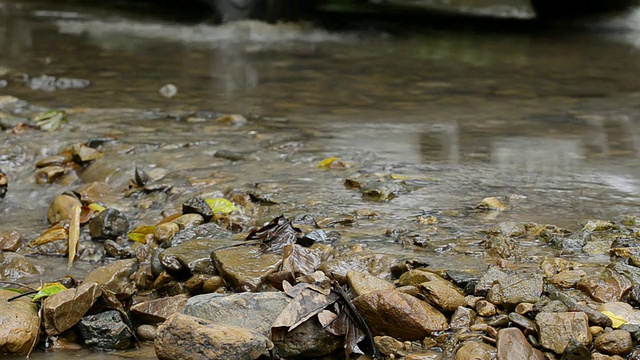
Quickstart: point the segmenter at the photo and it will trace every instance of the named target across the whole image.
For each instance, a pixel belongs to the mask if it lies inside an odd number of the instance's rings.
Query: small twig
[[[31,291],[20,294],[17,295],[7,299],[7,302],[9,302],[23,297],[38,293],[40,291],[36,290],[33,290],[35,291]]]

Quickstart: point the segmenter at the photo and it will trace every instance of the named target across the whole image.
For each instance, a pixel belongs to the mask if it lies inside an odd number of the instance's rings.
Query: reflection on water
[[[640,213],[640,44],[639,10],[601,23],[544,25],[529,21],[447,18],[434,24],[366,24],[336,32],[308,24],[267,24],[251,22],[222,25],[173,23],[134,13],[113,13],[102,7],[77,7],[52,1],[0,0],[0,79],[9,82],[1,91],[47,107],[75,107],[70,126],[58,132],[53,142],[49,134],[35,133],[21,137],[4,135],[0,148],[0,166],[11,177],[31,180],[12,184],[7,197],[0,205],[0,230],[17,229],[29,240],[43,229],[48,204],[65,186],[39,187],[32,180],[34,162],[73,143],[104,136],[118,136],[125,151],[112,153],[97,167],[90,167],[81,175],[84,182],[107,179],[116,190],[124,188],[132,175],[132,163],[164,171],[185,193],[164,200],[159,207],[173,207],[191,192],[216,193],[225,188],[241,188],[258,183],[277,190],[285,202],[276,209],[287,215],[321,211],[333,216],[368,207],[382,215],[344,232],[344,237],[395,255],[428,257],[433,266],[460,264],[462,268],[483,268],[490,259],[483,259],[479,231],[498,221],[537,221],[574,229],[587,218],[619,219],[624,214]],[[366,175],[401,174],[414,179],[418,189],[386,203],[370,203],[342,185],[343,178],[358,172]],[[424,213],[442,219],[428,249],[405,249],[383,235],[386,229],[403,228],[426,232],[414,219]],[[196,110],[268,115],[251,119],[246,128],[226,131],[208,121],[186,122],[183,115]],[[25,74],[32,79],[64,78],[90,81],[90,87],[35,89],[25,82]],[[355,162],[356,168],[341,173],[318,171],[314,164],[329,155]],[[509,202],[509,212],[488,214],[472,209],[485,196],[501,196]],[[246,161],[230,162],[212,156],[220,149],[241,151],[250,155]],[[161,209],[134,214],[138,223],[157,221]],[[157,90],[168,82],[178,86],[177,96],[165,100]],[[216,185],[186,186],[214,173],[221,177]],[[78,278],[95,264],[86,263],[75,268]],[[532,257],[548,256],[549,247],[532,250]],[[462,213],[457,218],[443,215],[452,208]],[[137,113],[123,108],[160,109]],[[53,258],[47,266],[55,269],[61,259]],[[45,358],[67,358],[63,355],[36,355]],[[114,204],[130,207],[127,199]],[[492,10],[504,15],[502,7]],[[77,109],[91,107],[107,110]]]

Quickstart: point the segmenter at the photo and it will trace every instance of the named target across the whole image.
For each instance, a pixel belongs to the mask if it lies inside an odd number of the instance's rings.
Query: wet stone
[[[388,281],[379,278],[364,272],[352,271],[347,272],[347,281],[355,296],[357,296],[378,290],[392,290],[396,288],[394,284]]]
[[[455,360],[490,360],[495,359],[497,351],[496,348],[488,344],[476,341],[467,341],[457,350],[455,356]]]
[[[156,326],[151,325],[147,324],[139,325],[136,329],[136,333],[138,337],[141,341],[152,341],[155,339],[156,335]]]
[[[537,333],[537,327],[535,322],[531,319],[523,315],[513,312],[508,315],[510,321],[512,322],[521,328],[524,329],[528,330],[530,332]]]
[[[628,324],[640,325],[640,310],[636,309],[629,304],[624,302],[608,302],[600,305],[597,310],[600,312],[609,312],[625,320]]]
[[[577,283],[584,277],[587,275],[585,271],[581,270],[563,270],[557,274],[552,277],[549,281],[553,284],[561,288],[567,289],[576,287]]]
[[[565,348],[562,354],[561,360],[582,360],[591,358],[591,353],[588,347],[583,344],[579,341],[573,338],[571,338]]]
[[[40,324],[36,305],[27,297],[14,300],[10,302],[6,300],[17,295],[14,291],[0,290],[0,325],[0,354],[26,355],[38,334]]]
[[[466,305],[466,301],[464,297],[455,286],[437,275],[430,280],[422,283],[418,285],[418,288],[427,299],[442,311],[455,311],[458,307]]]
[[[41,184],[49,184],[53,183],[62,177],[66,173],[67,169],[61,166],[48,166],[41,168],[36,171],[35,176],[36,183]]]
[[[165,270],[172,275],[178,277],[187,277],[193,274],[202,274],[215,275],[218,273],[211,258],[211,254],[215,249],[238,243],[230,240],[201,239],[203,240],[194,240],[186,241],[175,246],[164,250],[158,256],[160,262]]]
[[[71,217],[71,211],[74,205],[81,205],[80,201],[77,197],[70,195],[66,194],[62,194],[55,197],[51,204],[48,210],[48,219],[51,224],[54,224],[62,220],[69,220]]]
[[[493,316],[495,315],[497,310],[495,306],[491,303],[485,300],[480,300],[475,304],[475,309],[479,316],[488,317]]]
[[[535,320],[538,326],[540,333],[540,344],[545,348],[553,351],[558,354],[562,354],[570,339],[572,338],[577,340],[585,346],[589,346],[591,342],[591,335],[588,328],[588,319],[586,314],[577,312],[573,313],[548,313],[544,312],[537,315]]]
[[[43,318],[45,330],[48,336],[58,335],[77,324],[100,296],[102,293],[99,284],[86,282],[76,288],[64,290],[46,298],[43,302]]]
[[[172,222],[165,223],[159,224],[155,227],[154,232],[154,236],[158,243],[163,243],[169,240],[176,234],[180,231],[179,227],[176,223]]]
[[[222,359],[253,360],[263,355],[269,357],[269,350],[273,349],[274,345],[266,336],[250,329],[234,326],[214,323],[210,321],[181,314],[174,314],[158,328],[154,344],[157,357],[161,360],[190,359]]]
[[[259,246],[237,246],[214,250],[211,255],[212,259],[218,271],[228,284],[232,286],[236,291],[256,291],[265,281],[268,275],[277,271],[283,260],[281,255],[270,253],[264,253]]]
[[[577,284],[577,288],[581,290],[595,300],[605,303],[619,301],[622,297],[631,287],[631,282],[624,277],[614,272],[607,269],[602,274],[594,276],[589,276],[581,279]]]
[[[393,338],[389,336],[375,336],[374,341],[379,352],[384,355],[388,356],[392,355],[397,356],[406,356],[407,352],[404,347],[404,343]]]
[[[63,166],[67,163],[71,161],[71,160],[70,156],[60,155],[56,155],[52,156],[46,157],[40,160],[36,163],[36,168],[43,168],[49,166]]]
[[[182,210],[183,214],[198,214],[202,216],[205,222],[209,222],[213,218],[214,214],[211,208],[203,198],[199,197],[193,197],[188,200],[182,205]]]
[[[0,280],[5,281],[16,281],[27,276],[39,274],[38,268],[26,257],[17,253],[4,252],[0,252]]]
[[[614,331],[607,332],[597,337],[594,342],[594,345],[597,350],[608,355],[623,355],[629,353],[633,347],[633,343],[631,335],[629,332],[622,330],[612,330]]]
[[[522,302],[529,302],[534,303],[538,301],[542,295],[544,283],[542,275],[537,273],[518,273],[503,279],[497,280],[487,294],[487,300],[494,304],[514,307]]]
[[[195,227],[204,223],[204,219],[201,214],[192,213],[190,214],[185,214],[180,216],[173,220],[174,223],[178,225],[180,229],[187,229]]]
[[[130,310],[132,316],[136,318],[139,322],[147,324],[153,324],[165,321],[168,317],[174,313],[182,311],[187,302],[188,299],[186,295],[175,295],[177,296],[165,297],[143,302],[133,305]]]
[[[288,359],[306,359],[323,357],[328,355],[343,347],[344,343],[342,336],[336,336],[325,330],[315,316],[286,334],[283,342],[275,342],[275,349],[279,356]]]
[[[474,322],[476,317],[476,313],[471,309],[465,307],[459,306],[451,317],[450,328],[457,330],[466,329],[470,327]]]
[[[111,310],[97,314],[83,317],[78,326],[86,345],[90,347],[108,350],[119,350],[126,349],[132,346],[134,342],[133,334],[124,322],[119,312],[115,310]]]
[[[107,255],[116,258],[120,259],[124,259],[129,258],[133,256],[132,252],[127,248],[120,245],[116,242],[109,239],[104,242],[103,246]]]
[[[125,215],[117,209],[110,208],[103,211],[89,222],[89,228],[92,239],[115,239],[126,234],[129,228],[129,223]]]
[[[430,305],[409,295],[394,291],[375,291],[355,298],[353,302],[369,326],[374,335],[386,335],[403,340],[420,340],[434,332],[444,330],[448,327],[447,320],[441,313]]]
[[[124,294],[133,295],[136,291],[135,286],[129,277],[137,270],[137,261],[134,259],[127,259],[125,260],[119,260],[115,261],[110,264],[97,268],[92,271],[85,277],[84,282],[89,283],[94,282],[102,285],[104,289],[114,292],[116,294]]]
[[[180,231],[162,244],[164,248],[172,247],[186,241],[200,239],[209,239],[230,238],[232,237],[232,233],[222,228],[214,222],[208,223],[189,228],[183,228],[179,226]]]
[[[496,266],[490,266],[483,274],[480,278],[476,286],[475,295],[484,296],[492,288],[493,284],[497,282],[509,278],[510,274]]]
[[[212,321],[212,322],[252,329],[266,336],[271,335],[271,326],[277,317],[288,304],[292,300],[286,294],[279,292],[265,292],[261,293],[240,293],[228,295],[218,294],[208,294],[200,295],[189,298],[181,313],[188,315]]]
[[[456,286],[464,290],[466,294],[470,294],[474,292],[475,287],[479,280],[479,275],[470,273],[465,271],[457,270],[447,270],[446,273],[447,277],[449,277]]]
[[[544,358],[543,354],[538,350],[534,349],[526,339],[523,333],[518,328],[506,328],[498,331],[497,340],[497,359],[500,360],[521,359],[534,360],[543,360]]]
[[[0,251],[14,252],[18,250],[22,243],[22,236],[16,231],[7,231],[3,232],[0,232]]]

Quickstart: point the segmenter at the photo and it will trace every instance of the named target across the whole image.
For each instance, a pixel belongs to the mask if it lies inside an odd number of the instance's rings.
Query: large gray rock
[[[265,292],[261,293],[240,293],[228,295],[214,294],[205,294],[192,297],[188,300],[181,313],[188,315],[208,320],[217,323],[247,328],[258,332],[266,336],[270,336],[271,332],[271,326],[278,316],[291,300],[285,293],[277,292]]]
[[[47,335],[58,335],[77,324],[100,296],[102,293],[101,289],[97,283],[84,283],[77,288],[64,290],[46,298],[43,302],[43,314],[45,329]]]
[[[543,360],[544,358],[543,354],[538,350],[534,349],[526,339],[523,333],[517,328],[506,328],[499,330],[497,342],[497,360]]]
[[[420,340],[434,332],[445,330],[448,326],[447,321],[443,314],[429,304],[414,297],[397,291],[381,290],[362,295],[354,299],[354,304],[371,329],[373,335],[388,335],[404,341]]]
[[[25,297],[8,302],[7,299],[18,295],[14,291],[0,290],[0,354],[7,354],[23,355],[27,353],[38,334],[39,327],[40,325],[36,305],[31,302],[29,298]]]
[[[585,313],[577,312],[552,313],[548,312],[542,312],[537,315],[535,319],[539,329],[539,334],[540,344],[545,348],[553,351],[558,354],[562,354],[570,339],[575,339],[584,345],[589,346],[592,340],[592,336],[589,330],[588,318]]]
[[[214,294],[207,294],[195,296],[189,299],[181,312],[188,315],[208,320],[214,323],[235,326],[250,329],[270,338],[272,325],[278,316],[292,300],[285,293],[277,292],[264,292],[262,293],[240,293],[228,295]],[[304,358],[319,357],[334,352],[342,343],[341,338],[331,334],[322,327],[315,317],[314,317],[285,335],[284,340],[275,344],[276,350],[280,356],[287,358]]]
[[[168,318],[163,324],[158,327],[154,344],[157,357],[161,360],[201,360],[218,359],[253,360],[263,355],[267,356],[274,345],[267,337],[257,331],[235,326],[214,323],[207,320],[177,313]]]
[[[124,322],[120,313],[114,310],[104,312],[93,315],[85,316],[79,323],[79,329],[86,345],[91,347],[108,350],[119,350],[128,348],[132,346],[134,342],[134,338],[132,332]]]

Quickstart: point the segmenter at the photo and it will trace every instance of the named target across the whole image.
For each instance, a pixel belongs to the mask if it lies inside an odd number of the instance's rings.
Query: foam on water
[[[119,34],[142,38],[191,43],[207,44],[213,46],[231,43],[250,43],[277,44],[294,42],[313,43],[336,42],[349,42],[355,40],[356,36],[352,34],[337,34],[324,30],[316,28],[304,23],[286,23],[270,24],[258,21],[243,21],[220,25],[201,24],[195,25],[181,25],[155,22],[151,23],[138,22],[121,18],[95,19],[85,21],[77,21],[62,19],[55,22],[62,34],[78,35],[82,34],[101,38]]]

